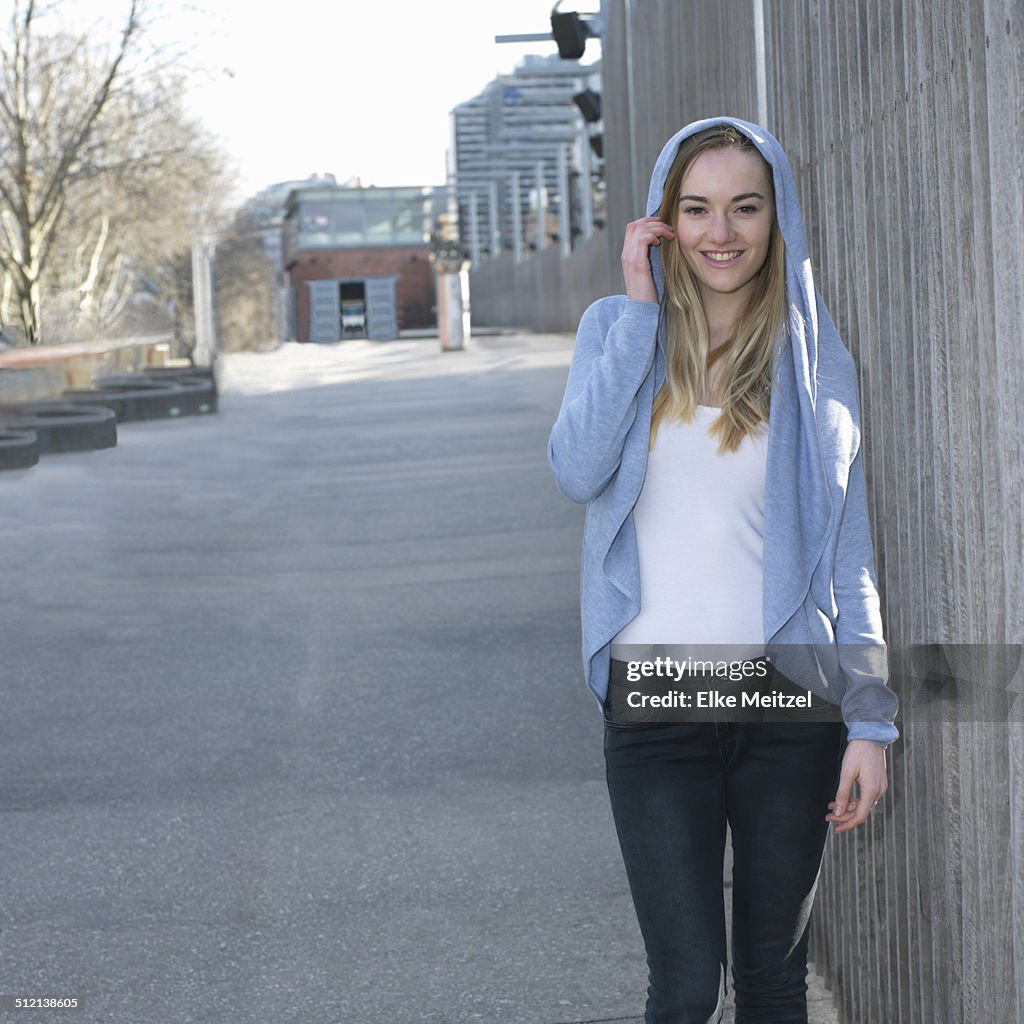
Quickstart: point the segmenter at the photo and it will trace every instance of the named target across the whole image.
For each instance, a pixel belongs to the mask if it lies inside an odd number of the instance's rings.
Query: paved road
[[[583,512],[559,496],[547,472],[543,446],[562,391],[571,338],[506,336],[481,339],[470,352],[440,354],[435,340],[283,347],[274,353],[226,358],[220,416],[124,425],[116,450],[48,457],[34,469],[0,476],[4,530],[0,742],[0,994],[83,995],[87,1009],[59,1019],[82,1023],[255,1022],[259,1024],[537,1024],[638,1020],[646,972],[604,793],[600,722],[577,665],[577,556]],[[836,1020],[816,997],[818,1024]]]

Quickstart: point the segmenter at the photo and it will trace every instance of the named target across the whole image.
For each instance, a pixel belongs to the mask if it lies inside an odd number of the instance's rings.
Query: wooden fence
[[[804,202],[819,285],[860,368],[871,505],[887,634],[894,648],[926,643],[998,645],[1024,641],[1022,485],[1024,406],[1024,214],[1020,175],[1024,144],[1024,6],[999,2],[787,2],[769,4],[772,129],[788,151]],[[833,983],[845,1022],[956,1023],[1024,1021],[1024,727],[982,701],[967,720],[935,724],[909,721],[891,759],[892,797],[863,837],[837,836],[826,862],[813,939]],[[960,665],[956,676],[992,683],[983,664]]]

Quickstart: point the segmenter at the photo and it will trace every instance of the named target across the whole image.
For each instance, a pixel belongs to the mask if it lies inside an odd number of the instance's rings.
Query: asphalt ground
[[[36,468],[1,475],[3,609],[0,615],[0,996],[79,996],[80,1010],[0,1011],[0,1019],[148,1024],[197,1021],[267,1024],[544,1024],[641,1020],[646,969],[605,793],[600,718],[578,664],[578,559],[583,511],[558,494],[545,463],[545,442],[562,393],[572,342],[570,336],[497,336],[476,340],[466,352],[440,354],[436,339],[298,347],[223,357],[219,415],[123,425],[116,449],[45,457]],[[813,1022],[837,1020],[819,981],[812,979]]]

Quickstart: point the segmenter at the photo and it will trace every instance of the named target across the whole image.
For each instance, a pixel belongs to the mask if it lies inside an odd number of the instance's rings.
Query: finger
[[[858,827],[865,822],[873,807],[877,796],[877,792],[862,790],[855,812],[850,820],[844,822],[835,829],[836,832],[846,831]]]
[[[852,789],[854,778],[852,773],[844,770],[840,777],[839,787],[837,790],[834,802],[836,814],[842,815],[845,811],[851,800]]]
[[[630,223],[627,227],[627,235],[663,234],[669,236],[675,234],[674,228],[657,218],[648,218],[643,220]]]
[[[627,238],[625,244],[626,251],[633,251],[639,254],[645,254],[648,247],[652,245],[659,245],[663,238],[670,240],[676,238],[672,231],[660,233],[652,230],[647,232],[638,232],[631,238]]]
[[[858,802],[856,798],[850,800],[845,810],[841,812],[837,810],[833,810],[825,816],[827,821],[836,822],[843,822],[851,820],[857,811]]]
[[[837,825],[834,829],[834,833],[839,833],[851,830],[862,825],[865,819],[860,819],[854,818],[849,821]]]
[[[652,247],[661,247],[662,238],[651,236],[637,241],[627,240],[624,245],[621,258],[623,263],[640,270],[646,270],[648,266],[649,254]]]
[[[840,816],[844,814],[848,814],[855,810],[858,804],[858,797],[851,797],[843,807],[835,802],[830,802],[827,806],[831,809],[831,813]]]

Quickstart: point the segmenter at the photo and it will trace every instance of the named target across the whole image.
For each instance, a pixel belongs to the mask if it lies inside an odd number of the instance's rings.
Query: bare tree
[[[62,78],[62,71],[92,63],[85,38],[38,37],[35,30],[40,8],[34,0],[15,0],[9,26],[9,37],[0,48],[0,138],[10,156],[0,170],[0,195],[5,205],[0,214],[0,264],[10,276],[28,342],[37,344],[41,339],[40,281],[52,249],[53,234],[64,208],[69,189],[80,175],[88,172],[81,158],[107,105],[125,59],[139,32],[139,0],[131,0],[119,44],[90,89],[82,93],[73,92]]]
[[[127,12],[114,40],[105,47],[97,33],[47,25],[45,15],[57,13],[61,0],[44,9],[37,0],[15,0],[6,38],[0,40],[0,145],[9,157],[0,164],[0,317],[12,308],[30,344],[41,342],[43,298],[64,335],[81,323],[104,328],[116,320],[139,289],[173,300],[181,276],[166,268],[176,267],[198,224],[207,221],[226,195],[226,176],[220,151],[182,109],[182,79],[174,72],[174,56],[142,52],[143,0],[124,0]]]
[[[186,305],[189,297],[183,292],[180,265],[196,234],[215,232],[224,224],[229,182],[223,155],[218,145],[185,113],[181,99],[185,85],[173,75],[146,84],[144,132],[111,134],[103,139],[103,162],[118,170],[78,182],[56,235],[54,256],[47,284],[48,324],[58,323],[62,335],[111,330],[121,321],[121,329],[135,332],[140,299],[148,296],[151,305],[161,303],[168,307],[168,324],[174,305]],[[110,120],[139,127],[139,117],[120,114]]]
[[[278,344],[280,333],[274,268],[267,256],[260,237],[236,225],[219,239],[216,254],[216,316],[218,347],[221,352],[273,350]]]

